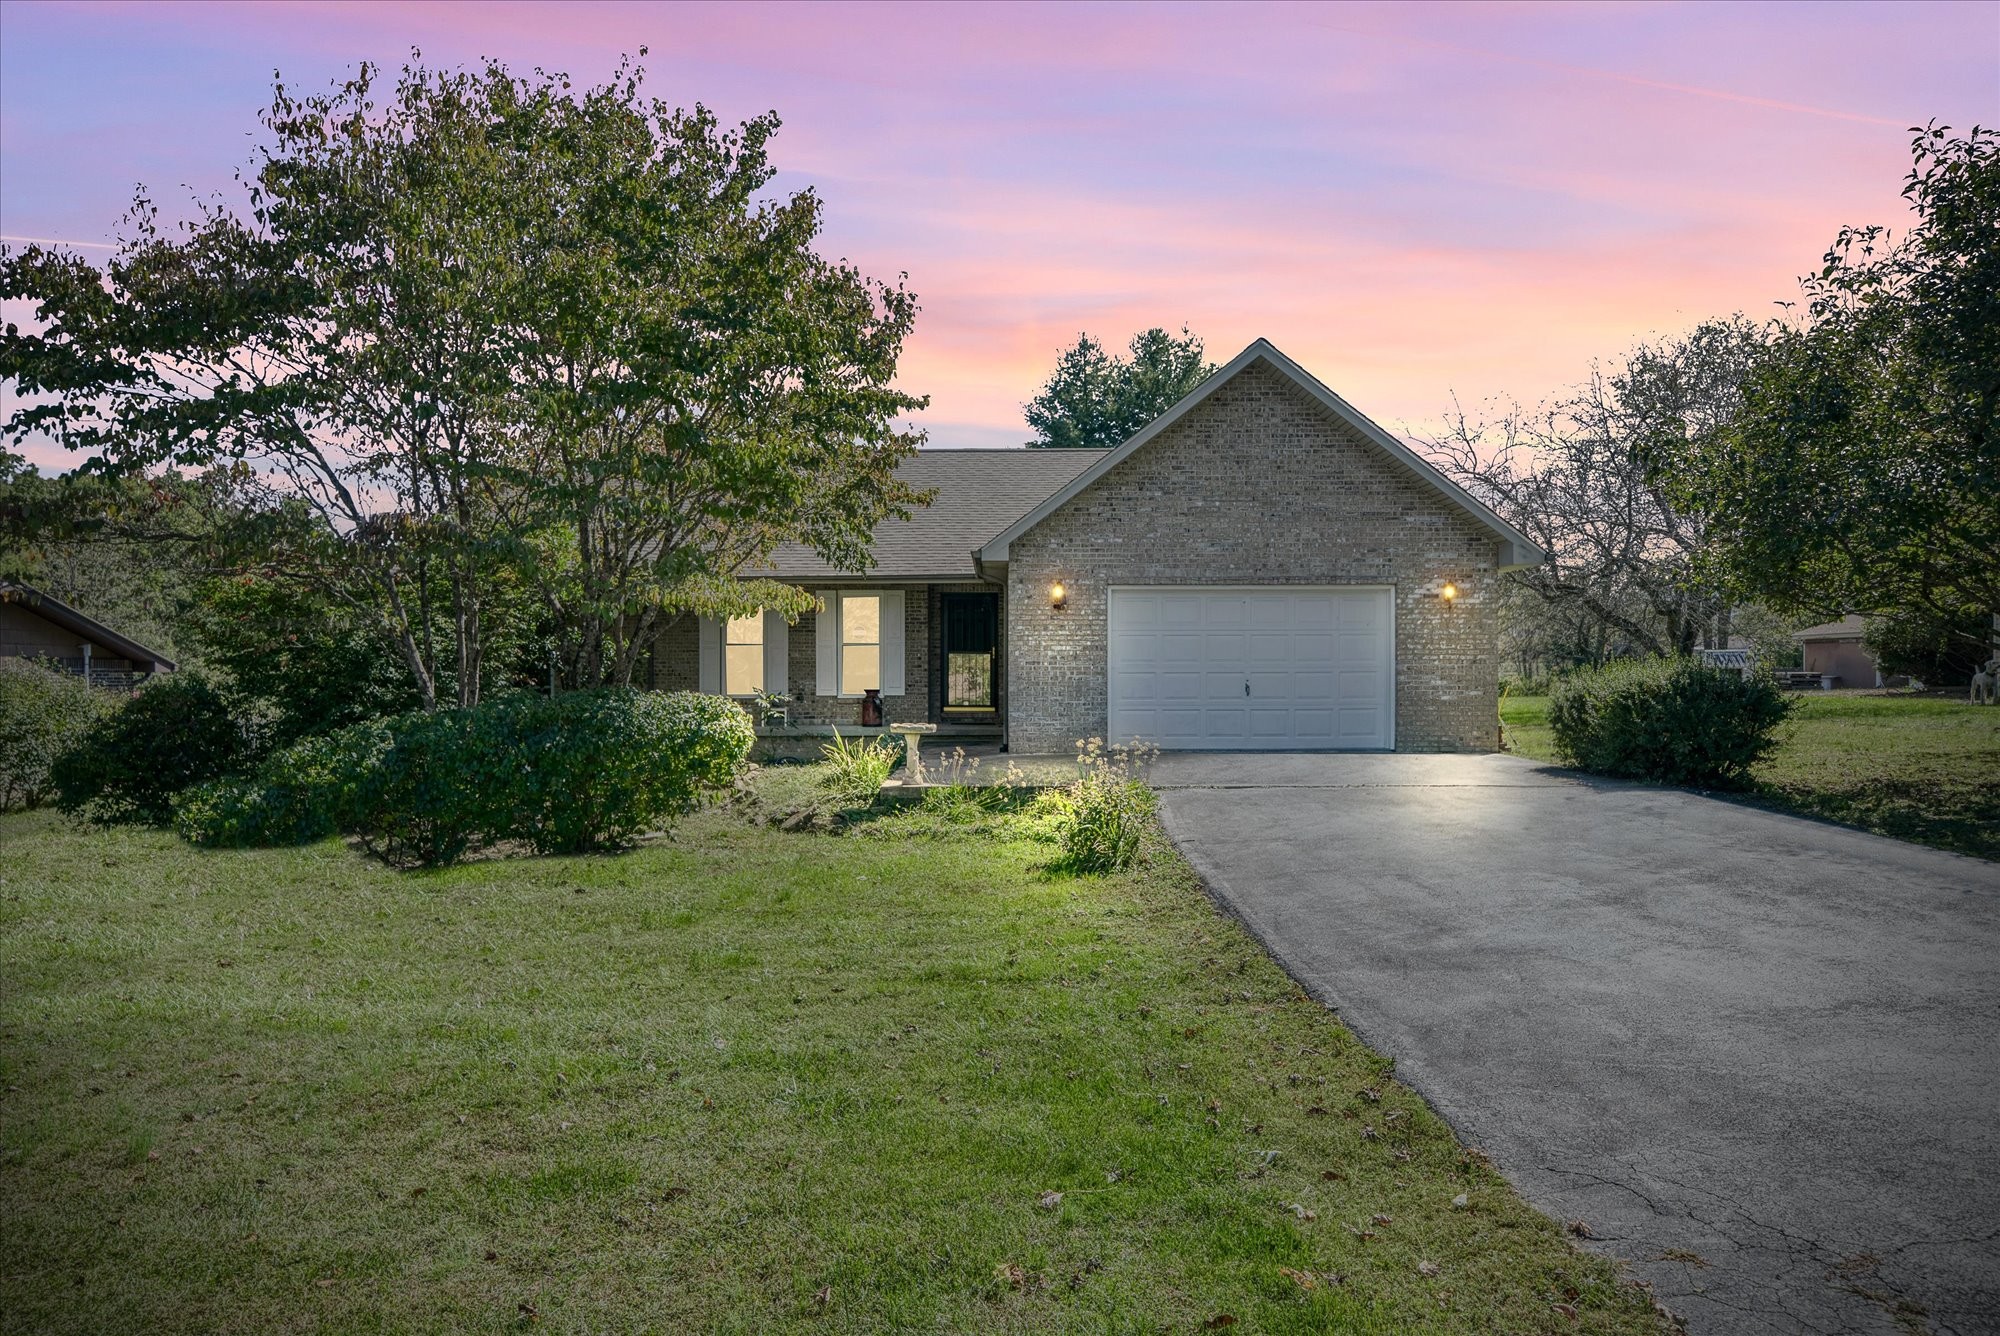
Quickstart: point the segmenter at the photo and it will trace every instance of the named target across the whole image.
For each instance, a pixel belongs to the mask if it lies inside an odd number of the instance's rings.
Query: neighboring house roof
[[[1475,521],[1490,530],[1502,542],[1498,563],[1503,570],[1538,564],[1545,555],[1539,547],[1392,435],[1373,422],[1261,337],[1122,445],[1096,454],[1100,457],[979,549],[980,561],[1006,562],[1010,544],[1189,412],[1236,375],[1261,360],[1292,381],[1320,405],[1431,486]]]
[[[0,602],[19,606],[83,639],[115,652],[116,656],[138,663],[151,664],[155,671],[176,669],[175,663],[152,649],[114,631],[50,595],[25,584],[0,580]]]
[[[921,491],[936,489],[932,504],[913,508],[910,520],[886,519],[875,528],[873,552],[876,564],[865,572],[838,571],[801,544],[783,544],[773,556],[774,570],[749,572],[797,582],[840,578],[977,580],[973,550],[999,533],[1108,452],[1102,449],[922,449],[897,468],[898,479]]]
[[[1792,639],[1799,642],[1818,641],[1860,640],[1864,632],[1863,618],[1859,615],[1848,615],[1840,620],[1807,628],[1793,633]]]

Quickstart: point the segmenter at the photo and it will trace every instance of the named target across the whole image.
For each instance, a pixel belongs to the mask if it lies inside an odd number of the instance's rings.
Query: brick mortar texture
[[[1489,751],[1497,745],[1497,542],[1493,534],[1266,364],[1257,362],[1011,545],[1008,579],[1008,737],[1015,753],[1067,753],[1075,741],[1107,731],[1107,591],[1113,585],[1393,585],[1396,617],[1396,744],[1399,751]],[[1044,591],[1057,578],[1069,589],[1065,608],[1052,609]],[[1447,605],[1436,593],[1446,581],[1459,587],[1457,602]]]

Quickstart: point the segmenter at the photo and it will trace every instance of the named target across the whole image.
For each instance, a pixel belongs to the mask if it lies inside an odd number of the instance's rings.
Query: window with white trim
[[[881,597],[874,594],[849,594],[839,597],[838,608],[840,636],[839,649],[840,694],[858,695],[869,689],[878,689],[882,686],[881,619]]]
[[[731,696],[751,696],[763,690],[766,682],[765,651],[765,616],[760,612],[748,616],[729,619],[724,626],[724,693]]]

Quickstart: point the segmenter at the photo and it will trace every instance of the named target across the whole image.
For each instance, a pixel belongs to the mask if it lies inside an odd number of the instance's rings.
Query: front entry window
[[[997,597],[989,594],[947,594],[942,596],[943,654],[945,668],[944,703],[946,711],[989,711],[995,708],[994,668],[997,644]]]
[[[726,623],[724,655],[725,665],[725,694],[733,696],[750,696],[762,691],[765,683],[764,618],[760,612],[746,617],[732,618]]]
[[[881,686],[881,597],[873,594],[848,594],[839,598],[840,646],[840,692],[846,695],[856,695]]]

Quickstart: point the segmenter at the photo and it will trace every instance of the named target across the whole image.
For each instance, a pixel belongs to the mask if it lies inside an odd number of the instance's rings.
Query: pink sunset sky
[[[0,5],[0,235],[98,245],[111,241],[136,182],[172,207],[228,185],[247,158],[274,69],[295,87],[324,87],[365,59],[396,66],[415,45],[433,65],[491,57],[599,81],[643,45],[653,93],[737,119],[777,109],[780,187],[814,187],[827,203],[823,248],[884,279],[906,270],[924,308],[903,365],[904,388],[933,398],[921,420],[935,446],[1012,445],[1027,439],[1020,408],[1079,330],[1118,344],[1149,325],[1192,326],[1218,361],[1265,335],[1390,429],[1424,435],[1452,403],[1554,395],[1632,344],[1735,311],[1769,315],[1844,223],[1903,223],[1909,125],[2000,121],[2000,4],[1050,6],[517,4],[10,4]]]

